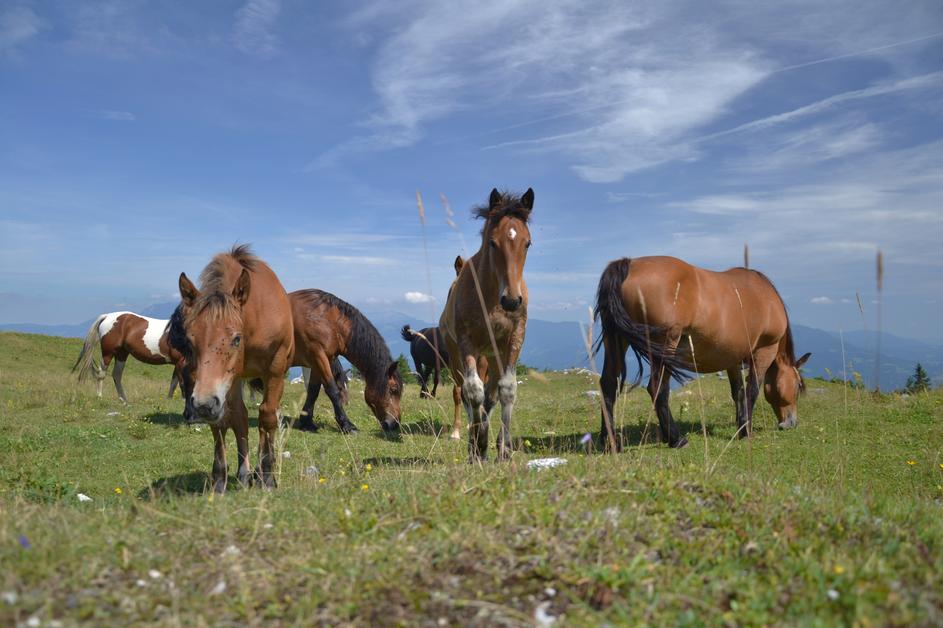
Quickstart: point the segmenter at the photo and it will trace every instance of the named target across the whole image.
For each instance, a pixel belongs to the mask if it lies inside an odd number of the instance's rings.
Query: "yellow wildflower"
[[[115,487],[114,492],[118,495],[122,494],[122,489],[119,487]]]
[[[367,484],[362,484],[361,486],[361,490],[365,492],[369,490],[369,485]]]
[[[368,464],[365,465],[365,469],[367,472],[372,471],[373,467],[371,466],[373,465],[368,463]]]
[[[839,565],[835,565],[833,568],[834,573],[838,575],[840,575],[844,573],[845,572],[845,568],[843,566]]]
[[[916,461],[912,459],[909,459],[906,461],[909,466],[914,466],[916,463]]]
[[[327,481],[327,479],[323,477],[322,477],[320,478],[319,479],[319,484],[325,484]]]

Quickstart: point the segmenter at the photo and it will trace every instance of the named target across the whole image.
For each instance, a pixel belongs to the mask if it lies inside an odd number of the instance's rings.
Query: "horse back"
[[[291,306],[287,295],[279,279],[269,266],[257,259],[250,270],[250,287],[248,299],[242,309],[244,322],[243,334],[246,345],[246,375],[259,375],[287,370],[294,348],[294,332]]]

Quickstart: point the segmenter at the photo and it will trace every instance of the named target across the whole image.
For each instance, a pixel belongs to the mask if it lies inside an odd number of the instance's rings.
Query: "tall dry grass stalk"
[[[881,355],[883,328],[882,324],[883,294],[884,264],[882,251],[879,249],[876,256],[876,274],[877,296],[877,332],[875,364],[876,364],[875,384],[877,393],[881,391]]]

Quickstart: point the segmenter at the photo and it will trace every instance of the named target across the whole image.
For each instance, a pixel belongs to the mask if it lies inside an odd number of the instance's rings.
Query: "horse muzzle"
[[[380,421],[383,432],[388,433],[395,433],[399,432],[400,425],[398,421],[394,418],[389,416]]]
[[[517,311],[521,306],[523,301],[523,297],[519,296],[515,298],[509,297],[506,295],[502,295],[500,299],[501,306],[505,311],[512,312]]]
[[[786,419],[778,424],[779,429],[783,430],[795,428],[797,425],[797,418],[794,412],[787,415]]]
[[[216,394],[198,401],[194,396],[191,396],[184,413],[184,418],[188,424],[196,424],[201,423],[216,424],[222,419],[224,402]]]

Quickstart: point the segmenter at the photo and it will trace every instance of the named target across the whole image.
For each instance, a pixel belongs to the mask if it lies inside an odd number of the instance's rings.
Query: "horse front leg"
[[[469,462],[473,463],[485,460],[487,456],[487,450],[488,422],[484,412],[485,394],[484,384],[478,374],[476,358],[472,355],[466,354],[464,361],[464,370],[462,388],[462,396],[468,416],[469,428]]]
[[[453,401],[454,407],[453,428],[449,439],[456,440],[460,440],[461,420],[462,394],[460,386],[457,383],[453,385]]]
[[[127,399],[122,386],[122,381],[123,371],[126,364],[126,360],[116,359],[113,371],[113,379],[119,398],[123,403],[127,404]]]
[[[312,377],[308,369],[309,376],[305,378],[306,388],[306,394],[304,403],[299,415],[298,429],[306,431],[315,432],[319,429],[313,420],[313,413],[315,404],[320,392],[321,386],[320,378],[316,376]]]
[[[508,460],[511,456],[511,446],[510,427],[517,391],[516,364],[507,364],[503,374],[495,385],[497,396],[501,404],[501,415],[502,423],[496,442],[499,460]],[[492,381],[496,381],[492,377],[489,381],[489,390],[492,386]],[[499,372],[496,366],[490,370],[495,373]]]
[[[236,438],[237,448],[237,481],[242,488],[248,488],[250,481],[250,470],[248,437],[249,425],[247,408],[241,397],[241,388],[240,395],[235,399],[228,400],[227,403],[230,407],[229,421]]]
[[[737,436],[743,438],[749,435],[747,423],[747,398],[741,365],[737,365],[727,370],[727,374],[731,391],[731,396],[735,404],[736,414]]]
[[[262,401],[259,407],[259,439],[258,462],[255,475],[261,486],[266,489],[275,488],[277,484],[274,473],[275,461],[275,441],[279,427],[278,406],[284,389],[284,377],[274,376],[267,379]]]
[[[212,477],[213,491],[218,494],[225,493],[227,484],[228,476],[225,439],[227,427],[224,423],[222,426],[212,426],[212,431],[214,439],[214,460],[212,470]]]

